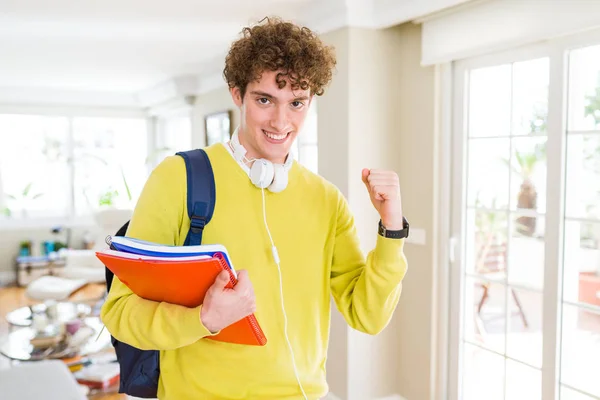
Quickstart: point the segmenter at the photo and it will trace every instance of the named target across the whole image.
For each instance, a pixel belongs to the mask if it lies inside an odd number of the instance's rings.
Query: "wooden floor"
[[[38,303],[39,302],[31,300],[25,296],[25,289],[17,287],[0,287],[0,338],[8,333],[8,325],[5,319],[5,315],[9,312],[17,308]],[[79,290],[71,296],[69,300],[73,301],[93,303],[101,298],[105,292],[105,285],[101,284],[89,284]],[[112,388],[108,393],[101,393],[91,394],[88,398],[92,400],[123,400],[128,399],[126,395],[116,393],[116,388]],[[10,368],[10,361],[0,354],[0,370],[4,368]]]

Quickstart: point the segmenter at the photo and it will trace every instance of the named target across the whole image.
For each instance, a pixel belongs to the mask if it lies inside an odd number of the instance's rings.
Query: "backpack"
[[[190,220],[190,227],[184,245],[201,245],[203,230],[206,224],[211,220],[216,200],[216,192],[213,171],[207,155],[203,149],[198,149],[175,153],[185,159],[187,183],[187,207]],[[120,382],[119,393],[123,393],[140,398],[156,398],[157,394],[160,371],[159,350],[141,350],[117,340],[111,334],[111,341],[115,350],[120,369]],[[105,267],[106,285],[109,293],[114,275],[109,269]],[[115,236],[125,236],[129,225],[129,220],[117,231]]]

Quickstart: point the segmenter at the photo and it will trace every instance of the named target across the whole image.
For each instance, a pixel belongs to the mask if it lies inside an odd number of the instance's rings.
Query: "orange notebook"
[[[195,307],[202,304],[206,293],[222,270],[227,270],[230,275],[230,282],[226,287],[231,288],[238,282],[222,254],[218,253],[211,257],[207,256],[176,258],[153,257],[136,255],[110,250],[96,252],[97,257],[102,261],[104,265],[118,277],[120,281],[128,287],[137,295],[148,300],[171,303],[189,307]],[[254,315],[252,314],[223,329],[217,335],[205,337],[209,339],[231,343],[263,346],[268,342]]]

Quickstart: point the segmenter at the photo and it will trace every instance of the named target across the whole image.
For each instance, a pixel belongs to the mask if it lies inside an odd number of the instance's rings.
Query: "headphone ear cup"
[[[249,173],[251,182],[256,186],[263,189],[269,187],[273,181],[274,175],[274,168],[272,163],[267,160],[261,159],[257,159],[253,164],[251,168]]]
[[[288,183],[288,175],[283,165],[278,164],[273,166],[274,170],[274,174],[273,183],[269,187],[269,191],[276,193],[283,191],[286,187]]]

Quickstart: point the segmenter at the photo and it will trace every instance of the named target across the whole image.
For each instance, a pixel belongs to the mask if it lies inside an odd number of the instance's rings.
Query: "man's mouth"
[[[263,130],[263,134],[268,138],[270,142],[276,142],[274,143],[286,141],[285,140],[289,134],[289,132],[287,133],[276,133]]]

